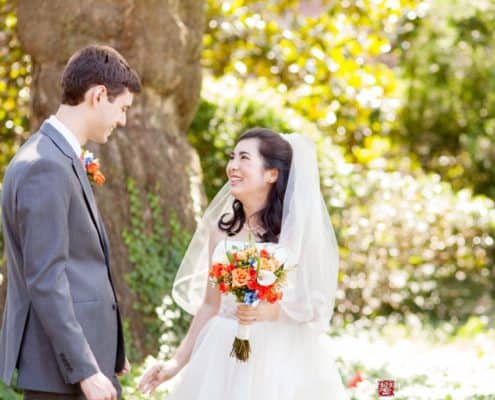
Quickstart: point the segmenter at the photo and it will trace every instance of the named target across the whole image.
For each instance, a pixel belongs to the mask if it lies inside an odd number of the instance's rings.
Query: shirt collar
[[[82,153],[82,148],[78,140],[74,134],[54,115],[51,115],[47,120],[66,140],[70,145],[74,151],[78,158]]]

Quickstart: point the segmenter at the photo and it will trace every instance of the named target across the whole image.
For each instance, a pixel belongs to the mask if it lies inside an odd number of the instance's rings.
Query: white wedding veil
[[[291,146],[293,154],[283,206],[283,213],[279,244],[288,254],[286,265],[292,266],[287,275],[287,285],[283,290],[284,296],[280,303],[286,318],[301,323],[311,323],[322,329],[326,329],[333,312],[337,283],[339,261],[337,240],[320,190],[320,183],[315,145],[311,139],[300,134],[281,135]],[[208,277],[210,233],[223,214],[231,212],[233,200],[228,183],[219,191],[206,210],[189,245],[174,281],[172,295],[178,305],[191,314],[195,314],[204,299]]]

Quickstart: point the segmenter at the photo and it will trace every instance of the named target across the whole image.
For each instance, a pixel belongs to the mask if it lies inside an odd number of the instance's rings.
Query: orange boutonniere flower
[[[93,153],[92,153],[84,149],[81,156],[81,160],[86,171],[89,181],[97,185],[103,185],[105,182],[105,176],[101,173],[100,168],[99,160],[94,157]]]

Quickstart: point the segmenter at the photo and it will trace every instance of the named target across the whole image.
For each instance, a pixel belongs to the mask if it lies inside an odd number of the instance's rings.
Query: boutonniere
[[[86,171],[88,179],[89,179],[90,183],[93,183],[97,185],[103,185],[105,182],[105,176],[101,173],[100,168],[99,160],[94,157],[93,153],[87,150],[83,150],[81,156],[81,160]]]

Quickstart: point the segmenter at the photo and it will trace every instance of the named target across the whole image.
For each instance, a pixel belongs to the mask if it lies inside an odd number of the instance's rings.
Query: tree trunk
[[[126,179],[133,178],[142,192],[158,192],[165,220],[173,210],[182,224],[188,231],[194,227],[194,215],[205,199],[199,182],[200,168],[196,153],[188,143],[185,134],[195,112],[199,99],[201,79],[200,57],[204,20],[204,0],[19,0],[17,9],[19,38],[26,52],[32,57],[33,75],[31,90],[31,131],[36,130],[44,119],[57,109],[60,98],[59,80],[64,66],[71,54],[81,47],[94,43],[108,44],[117,49],[142,78],[143,92],[134,98],[134,104],[129,111],[127,127],[117,130],[106,145],[90,147],[101,161],[101,168],[107,179],[105,185],[93,188],[110,238],[112,254],[112,271],[123,313],[130,326],[135,340],[134,344],[141,353],[149,352],[142,339],[147,335],[140,314],[132,308],[137,296],[129,290],[124,276],[134,269],[128,258],[128,251],[122,237],[123,230],[129,227],[130,213]],[[146,216],[152,211],[144,209]]]

